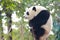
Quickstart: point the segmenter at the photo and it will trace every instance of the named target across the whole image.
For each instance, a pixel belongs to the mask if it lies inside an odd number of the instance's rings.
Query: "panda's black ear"
[[[33,7],[32,10],[36,11],[36,7]]]

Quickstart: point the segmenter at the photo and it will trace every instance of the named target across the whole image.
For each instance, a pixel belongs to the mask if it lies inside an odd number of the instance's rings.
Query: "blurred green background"
[[[27,21],[29,20],[24,19],[23,16],[25,9],[25,8],[30,7],[34,5],[40,5],[46,7],[50,12],[53,18],[53,27],[52,32],[51,32],[49,37],[48,40],[60,40],[60,0],[0,0],[0,40],[33,40],[32,34],[31,34],[29,29],[30,29]]]

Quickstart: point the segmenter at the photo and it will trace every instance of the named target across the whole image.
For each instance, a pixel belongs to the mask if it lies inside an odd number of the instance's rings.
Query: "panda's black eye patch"
[[[25,13],[28,15],[29,15],[29,12]]]

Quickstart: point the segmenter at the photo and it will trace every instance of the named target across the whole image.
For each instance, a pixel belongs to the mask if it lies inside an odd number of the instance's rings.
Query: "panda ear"
[[[36,7],[33,7],[32,10],[36,11]]]

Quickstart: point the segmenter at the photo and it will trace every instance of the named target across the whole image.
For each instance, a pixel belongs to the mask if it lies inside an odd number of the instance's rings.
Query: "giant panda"
[[[31,6],[30,8],[26,9],[26,11],[24,13],[24,18],[28,19],[29,21],[29,26],[31,27],[31,31],[34,37],[34,40],[46,40],[48,38],[49,34],[52,29],[52,25],[53,21],[52,23],[52,17],[50,13],[45,7],[41,6]]]

